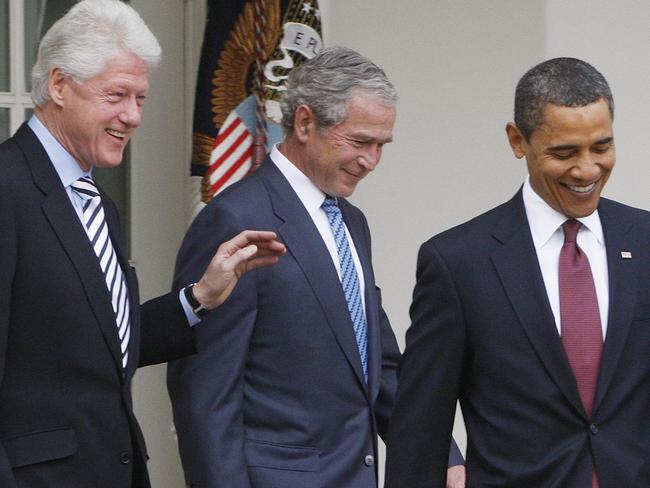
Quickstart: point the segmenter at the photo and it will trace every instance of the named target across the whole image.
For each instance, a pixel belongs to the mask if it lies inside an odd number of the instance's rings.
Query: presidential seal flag
[[[322,48],[320,9],[316,0],[208,0],[208,18],[202,48],[195,103],[191,176],[200,178],[200,188],[192,204],[194,215],[220,191],[255,170],[273,145],[282,139],[280,101],[288,74],[294,67],[317,54]]]

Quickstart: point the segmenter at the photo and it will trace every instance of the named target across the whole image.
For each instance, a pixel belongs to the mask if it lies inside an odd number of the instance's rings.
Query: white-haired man
[[[1,487],[149,488],[144,441],[132,411],[130,381],[138,366],[161,362],[193,352],[192,326],[199,322],[203,312],[222,304],[242,274],[253,268],[274,263],[285,248],[274,240],[275,233],[247,231],[221,246],[196,284],[139,305],[137,279],[128,264],[114,203],[93,183],[92,168],[120,165],[125,146],[142,119],[142,105],[148,89],[149,72],[160,60],[160,45],[136,12],[126,4],[116,0],[85,0],[77,4],[44,35],[33,72],[35,115],[0,147],[0,164],[4,175],[0,182],[0,439],[0,483]]]

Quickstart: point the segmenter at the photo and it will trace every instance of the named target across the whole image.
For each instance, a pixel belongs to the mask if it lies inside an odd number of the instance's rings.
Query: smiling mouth
[[[599,180],[587,185],[572,185],[561,183],[564,187],[575,193],[581,194],[585,194],[591,192],[595,187]]]
[[[346,169],[343,170],[349,175],[356,179],[360,180],[361,179],[365,176],[362,172],[362,174],[358,174]]]
[[[110,135],[121,140],[125,139],[127,135],[125,132],[119,131],[112,129],[108,128],[104,130]]]

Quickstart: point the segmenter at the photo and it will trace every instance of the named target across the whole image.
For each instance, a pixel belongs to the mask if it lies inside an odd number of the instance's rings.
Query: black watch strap
[[[193,288],[196,284],[196,282],[185,287],[184,290],[185,297],[187,300],[193,312],[197,317],[202,318],[208,314],[209,310],[204,307],[196,298],[193,293]]]

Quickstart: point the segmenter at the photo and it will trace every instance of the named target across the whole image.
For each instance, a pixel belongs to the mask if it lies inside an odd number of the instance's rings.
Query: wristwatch
[[[194,295],[192,290],[196,283],[192,283],[184,288],[184,293],[187,300],[193,312],[197,317],[202,318],[206,316],[210,310],[206,308],[198,301]]]

